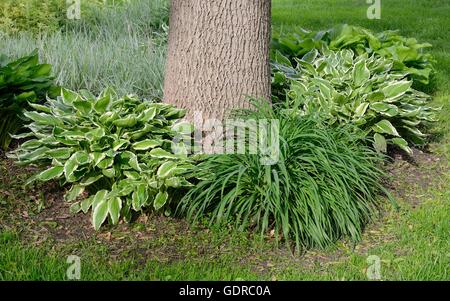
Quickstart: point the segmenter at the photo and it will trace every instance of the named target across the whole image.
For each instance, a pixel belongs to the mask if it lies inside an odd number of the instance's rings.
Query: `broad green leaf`
[[[168,193],[166,192],[159,192],[156,196],[154,200],[154,206],[155,210],[158,210],[162,208],[166,203],[168,199]]]
[[[64,172],[64,167],[62,166],[56,166],[40,173],[37,178],[42,181],[47,181],[60,177]]]
[[[134,171],[124,171],[124,175],[128,178],[135,180],[139,180],[141,177],[141,176],[138,172]]]
[[[381,135],[377,133],[375,133],[374,136],[374,146],[375,150],[379,152],[386,153],[387,151],[387,142],[384,136]]]
[[[366,112],[369,106],[369,103],[363,103],[359,105],[356,109],[354,113],[355,113],[355,117],[360,117],[364,116],[364,115]]]
[[[388,98],[395,98],[400,96],[404,94],[410,89],[412,85],[412,81],[401,81],[393,84],[391,84],[386,87],[382,89],[382,91],[386,96]]]
[[[122,199],[118,197],[113,197],[115,198],[111,198],[108,203],[108,208],[109,214],[111,218],[113,225],[114,225],[118,224],[120,217],[120,212],[122,208]]]
[[[55,159],[61,160],[70,158],[71,154],[72,156],[73,149],[71,148],[55,148],[57,149],[52,149],[47,151],[46,154],[47,155],[52,158]]]
[[[80,212],[82,210],[81,205],[81,203],[79,202],[75,202],[77,203],[72,204],[69,209],[69,211],[71,214],[75,214]]]
[[[102,172],[103,175],[109,178],[114,178],[116,174],[116,173],[114,168],[109,168],[111,169],[103,169]]]
[[[66,201],[70,202],[75,200],[85,191],[85,187],[80,185],[73,185],[70,190],[66,193],[65,198]]]
[[[103,200],[103,201],[96,205],[96,206],[93,211],[92,218],[92,223],[94,227],[95,230],[99,230],[101,226],[105,221],[108,215],[109,211],[109,204],[108,200]]]
[[[411,149],[408,145],[408,142],[402,138],[393,138],[392,141],[392,143],[398,146],[403,150],[407,152],[408,154],[412,155],[413,153]]]
[[[123,128],[127,128],[134,127],[137,123],[137,118],[134,116],[130,116],[125,118],[114,120],[113,123],[113,124],[118,127]]]
[[[139,151],[143,151],[151,149],[158,147],[162,145],[162,141],[155,140],[149,139],[151,140],[145,140],[135,143],[132,145],[133,149]]]
[[[80,99],[79,95],[76,93],[67,89],[62,89],[62,98],[65,104],[70,105],[75,101]]]
[[[90,114],[92,110],[93,107],[91,102],[83,100],[78,100],[73,102],[73,106],[83,115],[85,116]]]
[[[83,213],[87,213],[93,204],[94,200],[94,196],[92,196],[80,202],[81,210]]]
[[[99,139],[105,136],[105,130],[102,128],[99,128],[92,130],[86,133],[85,136],[89,141],[94,141]]]
[[[51,113],[51,109],[50,107],[38,104],[29,102],[29,106],[38,111],[39,111],[49,114]]]
[[[109,192],[106,190],[101,190],[97,192],[93,198],[92,207],[92,209],[95,209],[97,205],[103,202],[105,202],[107,201]]]
[[[142,206],[144,206],[148,198],[148,194],[145,185],[139,185],[132,195],[132,202],[133,210],[137,211],[141,210]]]
[[[369,80],[370,76],[370,71],[367,67],[365,60],[361,60],[355,65],[354,72],[354,82],[356,86],[360,86],[362,85]]]
[[[169,161],[164,163],[158,168],[157,175],[160,178],[167,178],[174,174],[174,173],[177,169],[177,162],[171,161]]]
[[[98,176],[93,176],[89,177],[86,179],[82,181],[81,182],[80,184],[84,186],[88,186],[98,181],[99,180],[104,176],[100,175],[96,175]]]
[[[29,111],[24,113],[24,115],[28,118],[32,120],[40,125],[57,126],[62,124],[62,121],[49,114],[34,112],[36,111]]]
[[[179,157],[160,148],[156,148],[149,152],[149,155],[152,157],[162,159],[178,159]]]
[[[156,107],[153,107],[146,110],[139,116],[139,120],[144,123],[147,123],[155,118],[157,114],[158,110]]]
[[[97,166],[100,162],[106,158],[106,154],[101,152],[94,152],[89,154],[92,162],[93,162],[94,166]]]
[[[122,156],[123,159],[128,159],[128,163],[131,167],[131,168],[135,169],[135,170],[140,172],[141,170],[137,157],[134,153],[127,151],[125,152],[123,152],[121,156]]]
[[[67,180],[69,180],[72,176],[74,172],[78,167],[78,164],[76,158],[76,154],[74,154],[65,162],[64,169],[64,173]]]
[[[114,159],[112,158],[106,158],[102,160],[96,165],[100,168],[103,169],[105,169],[110,168],[113,164],[114,163]]]
[[[387,120],[383,120],[374,125],[372,129],[376,132],[382,134],[388,134],[394,136],[400,136],[395,127]]]
[[[98,99],[94,105],[94,110],[99,113],[102,114],[106,112],[110,107],[111,103],[112,103],[110,95],[105,95],[105,96]]]
[[[122,148],[127,146],[129,143],[129,141],[127,140],[122,139],[115,141],[113,144],[113,150],[116,151],[117,151]]]

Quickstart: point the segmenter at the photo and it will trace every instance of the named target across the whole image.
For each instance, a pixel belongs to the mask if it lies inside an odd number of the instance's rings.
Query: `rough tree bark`
[[[204,119],[211,118],[222,120],[231,109],[249,107],[246,96],[270,99],[270,73],[269,56],[271,25],[271,0],[171,0],[171,6],[168,56],[166,70],[164,93],[164,101],[189,110],[188,117],[192,118],[194,111],[201,111]]]

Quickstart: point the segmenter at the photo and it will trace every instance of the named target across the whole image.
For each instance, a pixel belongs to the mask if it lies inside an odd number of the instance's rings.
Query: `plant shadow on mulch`
[[[16,165],[0,151],[0,217],[1,221],[0,230],[13,230],[20,233],[22,241],[28,245],[50,244],[57,247],[83,242],[105,246],[113,259],[133,257],[144,263],[148,260],[155,260],[169,262],[195,259],[212,261],[224,255],[230,255],[239,258],[240,263],[251,264],[257,273],[265,273],[277,269],[295,266],[302,268],[327,265],[349,256],[352,251],[367,255],[368,248],[396,238],[382,230],[386,215],[383,211],[366,229],[363,240],[356,245],[344,240],[337,243],[337,247],[327,251],[317,250],[310,250],[300,255],[294,255],[285,247],[274,247],[272,239],[268,238],[265,243],[255,245],[254,240],[241,234],[235,236],[229,228],[217,233],[201,226],[190,226],[184,220],[152,214],[143,214],[131,224],[122,223],[114,227],[106,225],[99,231],[94,231],[91,225],[90,214],[70,214],[69,210],[70,204],[63,200],[64,190],[55,182],[34,185],[28,188],[22,187],[26,180],[37,169],[30,167],[21,167]],[[415,149],[411,157],[395,151],[390,154],[391,160],[384,166],[388,173],[387,185],[393,196],[403,204],[414,208],[420,205],[427,190],[438,184],[437,180],[450,170],[446,159],[432,153]]]

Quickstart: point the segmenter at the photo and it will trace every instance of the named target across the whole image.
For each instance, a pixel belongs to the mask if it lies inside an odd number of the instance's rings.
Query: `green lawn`
[[[251,235],[233,232],[227,229],[188,228],[183,221],[163,217],[140,220],[130,225],[121,225],[116,228],[107,227],[97,234],[82,225],[89,225],[89,216],[77,219],[65,217],[66,209],[54,212],[62,216],[54,219],[43,209],[61,200],[57,192],[44,190],[39,187],[29,190],[22,187],[27,175],[12,168],[5,159],[0,160],[0,280],[66,280],[67,256],[76,254],[81,260],[81,280],[88,280],[355,280],[367,280],[368,256],[373,255],[380,259],[380,275],[382,280],[450,280],[450,236],[450,166],[447,160],[450,159],[450,104],[450,2],[446,0],[383,0],[381,20],[368,20],[366,16],[367,3],[359,0],[273,0],[273,25],[286,31],[291,26],[300,26],[307,29],[326,29],[340,23],[365,26],[374,30],[399,29],[403,35],[415,37],[420,41],[429,42],[435,46],[432,51],[438,61],[438,90],[435,96],[436,102],[444,106],[441,121],[434,130],[442,135],[430,147],[431,153],[426,154],[418,152],[414,162],[399,160],[387,166],[391,176],[389,181],[401,206],[400,212],[386,205],[383,213],[368,226],[361,242],[355,245],[343,240],[326,250],[311,250],[303,254],[292,255],[284,246],[276,247],[271,240],[262,242]]]

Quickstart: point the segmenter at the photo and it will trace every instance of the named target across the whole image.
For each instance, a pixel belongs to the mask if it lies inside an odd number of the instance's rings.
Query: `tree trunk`
[[[270,73],[269,56],[271,25],[271,0],[172,0],[171,4],[168,55],[166,70],[164,93],[164,101],[188,110],[188,118],[192,118],[195,112],[201,112],[203,119],[214,118],[222,120],[232,108],[248,108],[247,96],[270,99]]]

